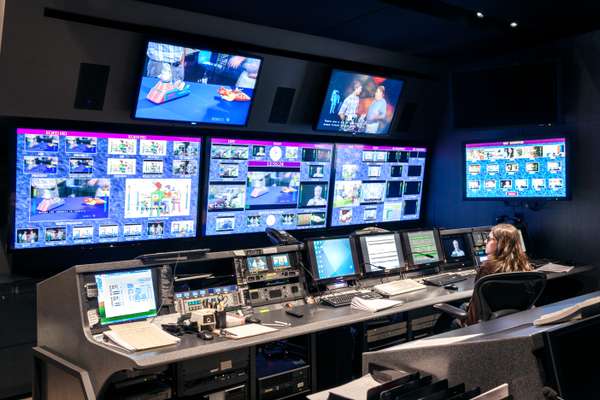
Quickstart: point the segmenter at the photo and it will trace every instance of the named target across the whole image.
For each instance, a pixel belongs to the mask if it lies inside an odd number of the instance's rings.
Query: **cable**
[[[298,263],[303,269],[303,270],[309,274],[315,284],[317,290],[319,294],[319,300],[322,296],[322,293],[319,287],[317,280],[310,270],[304,264],[300,259],[298,262]]]

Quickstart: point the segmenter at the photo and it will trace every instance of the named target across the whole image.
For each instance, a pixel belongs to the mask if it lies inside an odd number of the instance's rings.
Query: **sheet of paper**
[[[357,297],[352,298],[351,306],[352,308],[362,310],[374,312],[379,311],[399,305],[403,304],[402,301],[383,299],[372,299],[368,300]]]
[[[572,266],[568,266],[552,263],[548,263],[537,269],[539,271],[549,272],[564,273],[571,271],[573,268]]]
[[[506,383],[499,386],[477,396],[471,400],[502,400],[508,398],[509,394],[509,387]]]
[[[237,327],[227,328],[222,330],[225,334],[224,336],[229,338],[236,339],[240,339],[272,332],[277,331],[277,329],[271,327],[265,326],[258,324],[245,324]]]
[[[306,396],[311,400],[327,400],[330,392],[347,398],[359,400],[366,400],[368,390],[374,387],[381,385],[381,383],[375,381],[371,375],[367,374],[360,378],[335,388],[323,391]]]

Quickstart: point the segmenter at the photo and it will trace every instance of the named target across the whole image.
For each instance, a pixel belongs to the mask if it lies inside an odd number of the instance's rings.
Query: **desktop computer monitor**
[[[328,238],[312,239],[307,241],[307,246],[308,254],[314,277],[313,278],[319,283],[327,281],[349,279],[357,276],[360,272],[356,258],[356,254],[352,240],[348,237],[335,237],[333,238]]]
[[[397,271],[404,267],[404,257],[399,233],[390,232],[378,234],[359,236],[359,245],[364,271],[367,275],[372,275],[385,273],[389,273],[393,271]]]
[[[144,319],[156,316],[158,311],[156,293],[153,275],[151,269],[120,271],[103,273],[94,275],[98,291],[98,310],[101,326]]]
[[[486,260],[487,262],[488,257],[485,251],[486,243],[491,227],[481,227],[479,228],[474,228],[471,234],[471,238],[473,245],[472,249],[475,262],[477,266],[481,266]]]
[[[465,229],[457,229],[440,231],[440,240],[444,253],[444,257],[447,265],[472,266],[473,264],[473,249],[471,228]]]
[[[439,241],[437,230],[421,230],[419,231],[412,231],[404,232],[403,234],[406,247],[405,255],[408,261],[409,268],[415,269],[436,266],[442,261],[442,252]]]

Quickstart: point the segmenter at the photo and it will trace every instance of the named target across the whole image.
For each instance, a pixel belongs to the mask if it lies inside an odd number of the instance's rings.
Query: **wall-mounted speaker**
[[[417,104],[414,102],[407,102],[404,107],[398,121],[397,127],[397,131],[404,132],[409,131],[417,109]]]
[[[102,110],[104,102],[110,67],[103,65],[84,63],[80,64],[79,76],[74,106],[75,108],[79,109]]]
[[[296,89],[292,88],[282,87],[278,87],[275,93],[274,99],[269,119],[269,123],[276,123],[283,124],[287,123],[291,109]]]

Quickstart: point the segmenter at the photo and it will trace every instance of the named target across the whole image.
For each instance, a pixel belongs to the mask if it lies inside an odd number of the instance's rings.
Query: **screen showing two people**
[[[201,138],[92,132],[60,131],[18,128],[17,133],[17,154],[15,199],[14,248],[25,248],[187,237],[195,237],[196,230]]]
[[[465,149],[466,155],[466,166],[465,170],[466,186],[466,198],[567,198],[566,145],[564,138],[467,144]]]
[[[147,46],[143,73],[141,79],[135,113],[135,118],[175,121],[232,125],[246,125],[261,65],[261,59],[239,55],[220,53],[205,49],[189,48],[181,46],[151,41]]]
[[[317,130],[344,132],[354,134],[368,134],[381,135],[389,133],[390,127],[403,86],[404,81],[382,77],[337,70],[333,70],[317,125]]]

